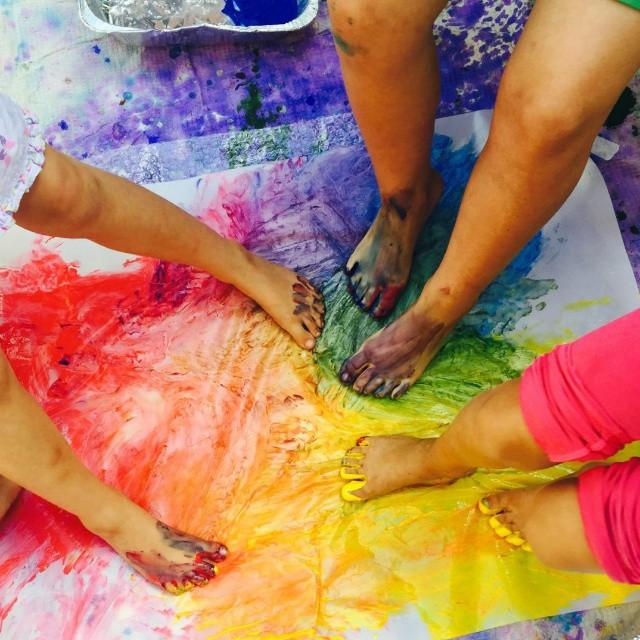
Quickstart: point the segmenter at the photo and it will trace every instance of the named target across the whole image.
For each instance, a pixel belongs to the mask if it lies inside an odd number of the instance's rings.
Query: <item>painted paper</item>
[[[357,309],[349,299],[340,268],[376,213],[375,181],[363,148],[350,146],[300,158],[150,186],[218,230],[264,256],[301,271],[323,288],[328,306],[327,327],[315,355],[301,351],[256,305],[238,292],[191,268],[116,254],[80,241],[42,240],[16,228],[0,240],[1,342],[21,379],[42,404],[90,469],[167,523],[203,537],[224,540],[233,553],[209,586],[176,598],[153,589],[74,518],[25,493],[0,529],[0,614],[5,637],[245,639],[254,638],[445,638],[503,624],[587,607],[619,603],[638,595],[636,590],[601,577],[546,570],[532,555],[515,552],[498,540],[472,506],[487,491],[531,485],[569,473],[569,465],[536,474],[480,473],[446,488],[415,489],[356,506],[340,503],[338,470],[342,454],[360,434],[404,433],[427,436],[440,433],[464,403],[482,390],[515,376],[539,353],[638,306],[638,292],[602,179],[592,163],[569,202],[489,289],[418,384],[400,401],[362,398],[338,384],[335,373],[343,357],[380,326]],[[420,241],[411,283],[397,313],[409,304],[442,255],[466,183],[487,130],[487,113],[450,118],[439,122],[433,158],[448,186]]]

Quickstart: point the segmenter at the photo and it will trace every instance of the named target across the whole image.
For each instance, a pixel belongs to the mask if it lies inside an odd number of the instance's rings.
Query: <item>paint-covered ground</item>
[[[55,147],[140,181],[172,180],[230,167],[297,156],[309,157],[359,140],[350,116],[323,7],[316,34],[300,42],[255,47],[179,48],[138,51],[108,39],[95,39],[78,25],[75,1],[61,0],[45,4],[33,0],[0,2],[2,88],[39,114]],[[257,594],[253,619],[277,619],[281,611],[261,610],[258,595],[271,589],[267,574],[291,538],[284,498],[273,502],[271,491],[284,484],[303,496],[303,482],[351,441],[346,430],[330,447],[313,448],[321,426],[329,428],[325,406],[296,415],[299,427],[292,441],[274,429],[268,460],[261,459],[261,445],[268,443],[257,431],[255,445],[243,459],[225,458],[225,467],[211,469],[202,462],[203,476],[189,476],[182,466],[161,456],[161,440],[182,437],[144,389],[119,403],[125,421],[128,404],[153,409],[150,424],[163,426],[145,451],[135,446],[119,453],[120,441],[98,442],[94,453],[84,448],[85,458],[99,470],[99,460],[91,456],[106,450],[115,452],[107,478],[125,478],[124,488],[173,521],[185,516],[177,510],[179,486],[209,486],[212,481],[225,498],[181,507],[195,515],[186,521],[196,533],[231,532],[234,517],[255,527],[250,533],[235,529],[231,543],[257,551],[241,569],[231,573],[210,607],[233,607],[233,598],[243,580]],[[218,385],[215,362],[237,358],[238,367],[231,370],[228,394],[219,396],[219,405],[198,409],[224,417],[239,400],[259,425],[266,415],[278,426],[277,402],[252,403],[244,388],[258,369],[259,348],[252,357],[243,352],[204,352],[188,335],[183,338],[179,328],[187,325],[194,334],[221,331],[216,323],[194,321],[186,302],[204,304],[210,314],[225,311],[215,304],[224,298],[236,317],[227,320],[246,338],[255,320],[235,294],[198,280],[188,271],[156,272],[150,263],[117,284],[128,298],[127,337],[100,316],[105,332],[101,347],[113,353],[113,372],[97,366],[104,356],[95,357],[72,323],[60,334],[49,335],[49,358],[82,345],[82,354],[53,387],[50,412],[71,425],[67,434],[82,451],[79,437],[85,415],[98,410],[100,393],[115,393],[114,381],[127,374],[127,366],[157,371],[156,394],[174,387],[176,375],[191,393],[189,373],[201,357],[212,374],[206,376],[207,388]],[[287,559],[279,567],[285,579],[281,598],[301,598],[301,619],[317,620],[318,611],[301,594],[314,589],[314,563],[320,562],[333,579],[325,616],[340,622],[349,602],[369,611],[364,594],[351,592],[354,570],[384,592],[373,589],[371,598],[386,598],[392,609],[415,596],[405,590],[433,588],[411,580],[419,580],[420,558],[412,577],[393,573],[400,559],[412,553],[409,543],[427,545],[429,533],[412,530],[410,511],[403,532],[378,563],[366,562],[379,531],[372,527],[370,539],[334,536],[332,513],[314,540],[302,536],[296,549],[309,562],[294,566]],[[525,3],[504,3],[502,10],[480,0],[459,0],[441,24],[441,57],[444,71],[442,115],[491,106],[505,59],[527,12]],[[95,588],[70,567],[91,563],[95,571],[111,567],[111,555],[74,522],[31,497],[13,514],[12,553],[28,569],[60,562],[73,547],[90,549],[49,574],[54,595],[57,577],[75,581],[84,594]],[[601,168],[609,187],[631,261],[640,277],[640,157],[638,151],[640,78],[624,96],[604,134],[622,145],[619,154]],[[631,613],[576,614],[479,635],[475,638],[631,638],[616,621]],[[95,300],[84,304],[113,307],[113,293],[97,280],[79,278],[50,257],[51,290],[59,297],[48,316],[37,317],[39,323],[53,322],[66,311],[66,296],[85,301],[87,291],[97,291]],[[291,355],[292,366],[278,361],[275,370],[289,384],[288,405],[305,407],[313,380],[306,363]],[[171,362],[157,359],[138,326],[177,336]],[[85,638],[98,618],[107,626],[108,611],[87,600],[65,632],[86,628]],[[281,477],[268,478],[267,489],[254,495],[245,489],[259,469],[287,469]],[[57,550],[51,557],[27,559],[20,555],[20,543],[45,542]],[[144,473],[125,470],[127,457],[134,454],[158,469],[140,486]],[[433,424],[440,424],[471,393],[453,394],[453,399],[436,408]],[[73,386],[91,380],[86,406],[64,402]],[[130,302],[152,283],[149,293],[163,302],[150,318],[148,308]],[[359,514],[337,514],[344,519],[341,533],[359,531],[359,523],[371,517],[371,509]],[[233,505],[226,490],[247,472],[244,494],[252,500]],[[332,565],[334,545],[351,545],[353,567]],[[310,511],[336,489],[328,479],[307,494],[319,496],[304,507]],[[334,256],[328,267],[341,260],[348,244],[362,229],[357,226],[345,231],[345,247],[327,249]],[[523,366],[527,358],[516,358],[517,367],[491,373],[497,382]],[[241,418],[229,427],[229,437],[247,438]],[[162,621],[160,599],[148,608],[150,623]],[[187,286],[189,298],[176,301],[172,281]],[[340,415],[344,420],[369,421],[367,410]],[[194,428],[190,466],[202,455]],[[268,331],[260,334],[260,344],[271,345],[282,338]],[[459,534],[469,530],[461,512],[453,516]],[[134,354],[132,361],[116,365],[118,349]],[[197,598],[186,599],[183,613],[202,608]],[[43,395],[45,379],[31,379],[31,388]],[[35,534],[25,523],[40,518],[42,525]],[[122,602],[123,594],[109,592],[104,601]],[[220,514],[214,525],[196,514]],[[416,499],[415,512],[434,505]],[[466,540],[470,544],[492,545],[491,539]],[[372,627],[379,623],[374,606],[370,611]],[[202,416],[189,416],[194,425],[202,424]],[[226,446],[205,438],[208,447]],[[461,337],[460,348],[474,348]],[[440,538],[438,554],[448,547]],[[61,616],[69,603],[59,602]]]

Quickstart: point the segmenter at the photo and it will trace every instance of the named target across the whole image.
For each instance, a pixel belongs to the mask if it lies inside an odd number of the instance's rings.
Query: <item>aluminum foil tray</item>
[[[124,26],[120,24],[114,24],[114,17],[108,13],[115,0],[78,0],[80,18],[88,28],[100,34],[111,35],[128,44],[139,46],[158,46],[196,44],[204,45],[225,42],[249,42],[269,40],[285,36],[302,35],[312,24],[317,16],[319,8],[319,0],[298,0],[299,14],[295,20],[282,24],[251,26],[241,26],[233,24],[230,20],[213,24],[194,24],[198,19],[197,12],[190,10],[182,15],[180,11],[166,19],[158,20],[157,7],[162,3],[164,7],[181,6],[181,2],[194,2],[194,0],[159,0],[143,2],[139,1],[138,6],[156,8],[153,15],[142,16],[139,26]],[[216,2],[209,0],[214,8]]]

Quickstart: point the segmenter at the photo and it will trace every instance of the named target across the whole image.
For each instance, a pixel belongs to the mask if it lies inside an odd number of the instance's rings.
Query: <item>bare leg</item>
[[[640,65],[640,12],[613,0],[595,0],[587,4],[577,0],[538,0],[502,81],[489,140],[478,161],[469,182],[445,258],[416,303],[405,315],[365,342],[356,355],[346,361],[341,372],[341,380],[361,392],[396,397],[402,394],[418,379],[455,324],[473,305],[482,291],[559,208],[575,186],[585,166],[593,139],[629,78]]]
[[[441,438],[422,439],[404,436],[366,437],[366,446],[358,445],[346,454],[344,465],[350,472],[363,474],[366,479],[365,487],[353,492],[358,498],[369,499],[411,486],[440,484],[454,481],[473,472],[479,467],[496,469],[509,468],[532,470],[549,467],[553,464],[532,437],[521,414],[519,400],[519,380],[512,380],[478,395],[464,407]]]
[[[533,470],[547,467],[553,464],[531,436],[522,416],[519,403],[519,380],[512,380],[479,395],[463,409],[440,439],[420,439],[403,436],[367,437],[345,455],[344,467],[354,474],[360,473],[366,477],[365,487],[353,493],[357,496],[366,499],[410,486],[448,483],[472,472],[478,467],[497,469],[506,468]],[[576,481],[574,477],[542,487],[503,492],[489,498],[490,506],[500,512],[499,518],[501,522],[524,536],[542,562],[557,569],[594,572],[601,570],[586,541],[576,491]]]
[[[112,249],[194,266],[208,272],[223,281],[234,285],[261,305],[274,319],[303,348],[312,349],[323,325],[324,308],[320,295],[308,281],[285,268],[271,263],[248,252],[239,244],[223,238],[199,221],[174,205],[145,189],[118,177],[83,164],[49,148],[43,169],[29,193],[24,197],[15,219],[18,224],[37,233],[72,238],[86,238]]]
[[[16,379],[5,356],[0,352],[0,471],[2,477],[44,498],[77,516],[87,528],[102,538],[149,581],[172,592],[184,591],[207,583],[215,574],[215,565],[226,557],[226,548],[218,543],[205,541],[170,528],[157,520],[117,491],[100,482],[81,462],[42,410]]]
[[[410,0],[406,2],[383,0],[372,3],[361,0],[331,0],[329,4],[334,34],[349,98],[372,160],[383,202],[375,221],[346,264],[353,295],[360,305],[377,317],[383,317],[391,311],[408,280],[415,244],[425,221],[439,198],[442,190],[441,178],[431,168],[430,155],[435,115],[440,95],[438,62],[432,34],[433,22],[444,6],[447,0]]]

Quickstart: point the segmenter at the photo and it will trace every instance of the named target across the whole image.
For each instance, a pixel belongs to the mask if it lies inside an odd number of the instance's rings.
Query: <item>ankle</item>
[[[439,445],[440,439],[436,437],[423,440],[418,444],[422,450],[424,476],[430,483],[439,484],[449,483],[468,475],[473,472],[473,469],[465,465],[455,462],[452,456],[443,451]]]
[[[114,496],[91,511],[90,515],[84,516],[79,516],[82,523],[88,530],[102,538],[108,540],[113,538],[122,532],[131,518],[136,512],[142,509],[131,502],[124,496],[115,492]]]

